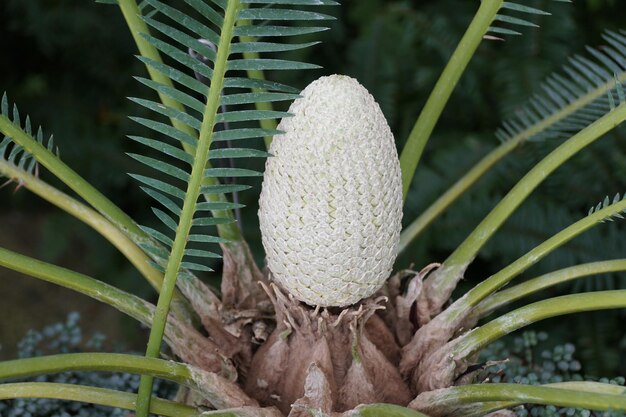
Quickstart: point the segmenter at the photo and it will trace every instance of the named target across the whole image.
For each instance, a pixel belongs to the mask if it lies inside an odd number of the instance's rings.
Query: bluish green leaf
[[[488,32],[499,34],[508,35],[521,35],[521,33],[513,30],[499,27],[488,27]]]
[[[30,118],[31,117],[27,115],[25,119],[25,121],[23,129],[28,135],[32,136],[32,128]]]
[[[170,247],[173,245],[173,240],[164,234],[152,228],[144,226],[139,227],[151,236],[162,243]]]
[[[520,4],[511,2],[503,2],[502,7],[503,8],[520,12],[524,13],[540,15],[550,15],[550,13],[544,11],[539,9]]]
[[[243,78],[227,78],[224,83],[224,88],[234,87],[239,88],[260,89],[270,91],[282,92],[289,93],[299,94],[301,92],[297,89],[280,83],[264,80],[259,79]]]
[[[178,224],[177,223],[173,218],[166,213],[159,209],[153,207],[152,210],[159,219],[169,228],[173,231],[176,232]]]
[[[495,18],[495,20],[511,24],[530,27],[539,27],[538,25],[527,20],[509,16],[505,15],[497,14]]]
[[[280,26],[269,25],[265,26],[255,26],[250,25],[246,26],[237,26],[234,30],[235,36],[271,37],[294,36],[321,32],[330,29],[326,27],[302,27]]]
[[[153,188],[164,192],[181,200],[184,200],[185,196],[184,192],[176,187],[162,181],[141,175],[135,174],[128,174],[133,178]]]
[[[157,140],[150,139],[138,136],[129,136],[130,139],[159,151],[187,163],[192,164],[193,162],[193,157],[181,149],[176,147]]]
[[[245,121],[256,120],[275,119],[292,116],[291,113],[275,111],[263,110],[245,110],[241,111],[234,111],[223,113],[218,114],[216,118],[216,122],[232,122]]]
[[[273,59],[238,59],[236,60],[232,60],[228,62],[228,66],[229,70],[298,70],[317,69],[322,67],[317,65],[293,61]]]
[[[205,64],[189,55],[187,52],[183,52],[176,47],[168,43],[147,35],[141,34],[147,41],[160,51],[192,70],[210,79],[213,73],[212,69]]]
[[[198,40],[179,30],[167,25],[153,19],[147,18],[144,17],[144,21],[149,25],[177,42],[181,45],[193,50],[210,60],[214,61],[216,54],[216,52],[208,46],[202,43]]]
[[[170,199],[163,194],[150,188],[146,187],[140,187],[144,192],[153,198],[171,211],[174,215],[179,216],[181,212],[181,208],[175,203]]]
[[[188,75],[174,68],[159,62],[154,61],[148,58],[138,56],[137,58],[146,65],[165,75],[174,81],[182,85],[191,90],[204,95],[208,94],[208,86],[199,81],[195,78]]]
[[[181,262],[181,268],[198,271],[212,272],[214,270],[209,267],[201,264],[190,262],[184,261],[186,262]]]
[[[149,263],[151,266],[160,272],[163,273],[165,272],[165,259],[159,259],[159,262],[151,261]]]
[[[218,149],[210,150],[209,159],[236,158],[245,158],[264,157],[268,157],[271,155],[264,151],[254,149],[240,148],[222,148]]]
[[[154,260],[161,263],[164,263],[164,261],[169,255],[168,251],[162,246],[151,243],[139,243],[139,247],[142,249]]]
[[[193,226],[213,226],[217,225],[230,224],[235,222],[235,220],[230,218],[210,217],[199,217],[201,218],[196,218],[192,221]]]
[[[226,243],[229,241],[227,240],[219,237],[203,234],[190,234],[188,238],[189,242],[208,243]]]
[[[204,17],[206,18],[216,26],[221,28],[223,24],[223,19],[221,15],[217,12],[203,0],[185,0],[185,2],[191,6],[197,11]]]
[[[185,255],[188,256],[194,257],[213,258],[221,258],[221,255],[220,255],[216,253],[204,250],[192,249],[186,249],[185,251]]]
[[[286,44],[267,42],[242,42],[232,45],[230,51],[232,53],[238,53],[255,52],[260,53],[289,51],[302,49],[316,45],[321,42],[296,43],[292,44]]]
[[[617,74],[622,72],[622,68],[613,60],[609,57],[596,49],[595,48],[587,47],[587,51],[602,63],[605,67],[610,69],[613,74]]]
[[[159,93],[161,93],[175,100],[189,108],[194,110],[202,114],[204,110],[205,104],[197,99],[181,91],[171,87],[160,84],[151,80],[140,77],[134,77],[139,81],[145,85]]]
[[[232,94],[223,97],[221,103],[229,106],[233,105],[248,104],[262,102],[291,101],[301,97],[301,96],[297,94],[273,93],[260,92],[256,93],[250,93]]]
[[[230,193],[241,192],[247,190],[252,187],[248,185],[238,184],[225,184],[223,185],[212,185],[204,186],[200,189],[202,194],[225,194]]]
[[[219,44],[219,36],[207,26],[199,22],[195,19],[183,13],[178,10],[163,3],[157,0],[147,0],[148,3],[163,14],[172,20],[180,23],[183,27],[196,33],[201,38],[207,39],[215,44]]]
[[[16,105],[14,103],[13,110],[13,118],[12,120],[15,125],[19,127],[21,127],[21,120],[20,116],[19,111]]]
[[[153,101],[131,97],[130,100],[148,109],[173,119],[178,120],[183,123],[199,131],[201,126],[201,121],[194,117],[188,114],[183,112]]]
[[[336,20],[333,16],[307,11],[284,9],[260,8],[244,8],[239,13],[239,19],[246,20],[285,20],[289,21],[302,20],[312,21],[317,20]]]
[[[223,178],[240,177],[249,177],[262,176],[263,174],[257,171],[247,169],[237,168],[208,168],[204,170],[205,174],[205,177]]]
[[[213,2],[214,3],[218,5],[218,6],[224,10],[226,9],[228,2],[228,0],[212,0]]]
[[[316,5],[329,5],[334,6],[339,5],[339,2],[334,1],[330,0],[241,0],[241,3],[246,4],[266,4],[273,5],[271,4],[284,5],[299,5],[303,6]]]
[[[131,153],[126,153],[131,157],[136,160],[150,167],[167,174],[171,176],[179,179],[185,182],[188,181],[189,175],[186,171],[160,160],[154,158],[148,157],[142,155]]]
[[[137,117],[130,117],[130,119],[157,132],[187,144],[194,148],[197,144],[197,139],[191,136],[184,132],[179,130],[172,126],[164,123],[154,121],[150,119],[143,118]]]
[[[284,133],[284,131],[276,130],[272,129],[250,128],[244,128],[240,129],[235,129],[219,131],[214,133],[213,137],[213,141],[240,140],[242,139],[259,138],[267,136],[272,136]]]
[[[225,210],[229,210],[246,207],[242,204],[229,202],[201,202],[196,204],[196,211],[204,211]]]
[[[0,113],[8,117],[9,113],[8,108],[9,108],[8,101],[8,97],[5,91],[0,102]]]

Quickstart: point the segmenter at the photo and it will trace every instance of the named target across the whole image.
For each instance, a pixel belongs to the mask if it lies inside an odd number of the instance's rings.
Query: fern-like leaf
[[[154,114],[157,120],[135,119],[158,134],[156,138],[130,137],[157,157],[131,154],[134,159],[157,171],[159,178],[134,175],[147,193],[160,204],[152,210],[165,227],[160,231],[150,228],[142,229],[166,246],[166,250],[145,248],[165,275],[146,355],[154,357],[158,355],[171,294],[178,277],[185,277],[188,270],[211,271],[205,260],[219,256],[213,251],[202,248],[208,243],[220,242],[218,238],[206,237],[205,227],[225,224],[236,221],[224,208],[241,207],[225,198],[218,200],[210,197],[243,190],[246,186],[218,182],[222,178],[260,176],[259,172],[218,162],[269,156],[266,152],[246,147],[214,147],[219,140],[239,140],[266,136],[270,131],[254,127],[262,120],[288,117],[290,113],[254,108],[255,104],[295,99],[298,89],[259,79],[247,78],[248,71],[314,69],[318,66],[288,60],[258,57],[258,53],[297,49],[313,45],[309,43],[284,47],[272,39],[318,32],[327,29],[319,26],[287,25],[292,21],[319,21],[331,18],[320,13],[283,6],[303,6],[332,4],[326,1],[296,0],[277,2],[229,0],[185,0],[185,8],[179,10],[159,0],[143,0],[143,21],[154,34],[142,33],[143,39],[165,56],[166,61],[158,62],[150,58],[139,58],[149,67],[170,79],[168,85],[152,80],[137,78],[141,83],[169,100],[169,105],[142,98],[130,98]],[[151,382],[150,378],[144,378],[140,387],[137,411],[139,417],[147,415]],[[157,119],[163,117],[177,122],[170,127]],[[243,52],[254,52],[254,57],[247,59]],[[199,201],[202,194],[209,195],[206,202]],[[178,147],[183,143],[185,150]]]
[[[556,73],[550,76],[541,87],[541,91],[536,94],[496,131],[496,137],[503,142],[509,141],[542,140],[557,138],[567,138],[599,118],[615,107],[615,103],[624,101],[624,88],[622,84],[626,81],[626,30],[619,33],[609,31],[602,36],[610,46],[586,49],[592,57],[575,56],[571,58],[569,64],[563,67],[563,73]]]
[[[537,16],[542,16],[551,15],[548,12],[532,7],[520,3],[504,1],[487,32],[487,39],[493,39],[502,40],[502,36],[510,35],[515,36],[523,34],[519,31],[526,27],[540,27],[532,19]],[[571,2],[571,0],[552,0],[560,2]]]
[[[591,207],[588,213],[589,216],[601,210],[619,202],[626,199],[626,194],[622,197],[618,192],[612,199],[608,196],[605,197],[603,201],[599,202],[597,205]],[[616,219],[625,219],[624,214],[626,214],[626,210],[614,212],[610,215],[602,220],[602,222],[610,221],[614,221]]]
[[[286,112],[250,109],[250,105],[257,103],[292,100],[298,97],[296,89],[266,80],[246,78],[244,70],[271,70],[314,69],[315,65],[280,59],[243,59],[242,52],[278,52],[309,47],[316,43],[285,44],[269,41],[274,38],[318,32],[327,29],[319,26],[287,26],[283,22],[308,20],[317,21],[331,18],[320,13],[283,7],[287,5],[304,6],[337,4],[331,1],[302,0],[266,1],[255,0],[241,1],[235,19],[228,22],[232,28],[224,27],[226,2],[211,3],[199,0],[186,0],[190,13],[181,12],[159,0],[147,0],[142,3],[143,19],[156,35],[142,34],[145,40],[170,59],[167,63],[156,62],[147,58],[139,57],[144,63],[173,80],[174,88],[137,76],[138,81],[154,91],[167,96],[184,106],[186,113],[142,97],[130,99],[157,115],[156,119],[132,118],[157,133],[158,139],[134,136],[130,137],[155,155],[128,154],[134,159],[157,171],[159,177],[132,176],[142,184],[142,189],[158,202],[166,211],[155,208],[155,215],[167,227],[157,235],[149,228],[151,235],[171,249],[186,195],[195,158],[178,146],[181,142],[195,149],[202,131],[208,132],[206,140],[212,145],[206,159],[217,163],[217,167],[206,166],[203,177],[226,178],[257,176],[262,174],[252,170],[220,164],[219,160],[261,157],[269,156],[266,152],[247,147],[215,148],[215,142],[251,139],[280,133],[276,130],[256,128],[250,125],[261,120],[288,117]],[[243,205],[227,202],[213,202],[199,210],[195,208],[191,228],[233,221],[229,218],[208,220],[209,211],[239,208]],[[248,187],[238,184],[206,185],[199,188],[200,193],[220,194],[238,192]],[[191,247],[185,250],[185,262],[196,268],[203,253],[197,246],[201,242],[197,239],[188,242]],[[200,79],[207,79],[210,89],[218,88],[221,110],[208,116],[206,98],[212,93]],[[193,136],[158,120],[158,115],[175,119],[192,129],[198,136]],[[219,45],[225,45],[224,34],[229,32],[227,61],[218,63]],[[241,36],[267,37],[263,41],[235,42]],[[214,85],[215,69],[223,70],[222,86]],[[238,26],[238,21],[255,22],[263,21],[262,25],[249,24]],[[164,268],[167,258],[157,258],[157,262]],[[229,130],[215,129],[217,125],[227,125]],[[265,92],[247,92],[261,87]],[[212,120],[212,126],[207,126],[207,120]],[[197,258],[188,263],[187,257]],[[200,234],[190,229],[189,233]]]
[[[30,117],[26,116],[22,124],[19,111],[16,105],[13,105],[11,112],[7,95],[4,93],[0,102],[0,114],[6,117],[12,122],[15,127],[22,130],[51,152],[55,151],[58,157],[58,148],[55,148],[53,135],[46,138],[40,125],[34,135],[31,124]],[[9,136],[4,136],[0,143],[0,159],[4,160],[12,164],[31,175],[36,175],[37,171],[37,162],[33,155],[25,150],[22,146],[16,143]]]

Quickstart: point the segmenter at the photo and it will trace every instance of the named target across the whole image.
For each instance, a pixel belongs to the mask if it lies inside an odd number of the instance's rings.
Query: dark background
[[[125,98],[131,96],[148,97],[152,95],[131,77],[146,71],[134,57],[136,49],[117,7],[80,0],[1,0],[0,5],[0,87],[37,124],[54,133],[62,159],[142,224],[154,222],[149,209],[151,202],[125,173],[142,171],[125,153],[136,148],[125,136],[142,131],[126,117],[144,112]],[[624,5],[616,0],[577,0],[574,4],[535,0],[522,3],[553,12],[553,16],[539,18],[540,29],[525,29],[522,37],[508,37],[506,42],[483,42],[456,90],[437,127],[421,163],[404,213],[407,223],[497,143],[493,133],[501,121],[540,85],[541,80],[558,68],[574,53],[585,53],[584,45],[600,45],[602,30],[626,28]],[[356,77],[377,98],[401,146],[446,61],[479,3],[465,0],[432,0],[412,1],[345,0],[343,7],[324,10],[339,17],[321,37],[324,43],[306,51],[303,60],[324,66],[323,70],[300,73],[269,73],[268,78],[302,88],[311,80],[325,74],[342,73]],[[623,131],[617,131],[585,150],[550,177],[502,228],[469,270],[464,285],[471,285],[498,270],[570,223],[577,220],[606,195],[626,191],[626,144]],[[88,274],[154,301],[154,293],[116,251],[88,228],[25,191],[9,186],[0,189],[0,245]],[[143,350],[145,334],[113,310],[87,298],[2,269],[0,273],[0,359],[15,356],[15,344],[28,329],[62,320],[70,310],[81,311],[85,329],[102,331],[122,346]],[[398,269],[442,261],[517,180],[558,142],[526,144],[498,166],[442,217],[397,262]],[[548,330],[554,343],[575,342],[586,373],[595,376],[626,375],[625,312],[607,311],[546,321],[538,327]],[[601,225],[552,255],[524,275],[528,277],[577,263],[625,256],[624,222]],[[589,278],[545,292],[541,297],[573,292],[626,287],[626,275],[622,274]],[[242,197],[250,207],[244,209],[244,230],[258,259],[262,260],[256,217],[257,187]],[[41,177],[59,185],[45,171]]]

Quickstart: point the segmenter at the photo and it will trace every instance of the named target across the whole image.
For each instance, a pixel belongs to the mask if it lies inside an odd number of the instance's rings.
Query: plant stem
[[[5,379],[27,378],[40,375],[71,371],[91,371],[112,372],[148,375],[158,378],[170,380],[194,390],[218,409],[227,408],[244,404],[254,404],[253,400],[246,396],[236,384],[219,376],[184,363],[126,354],[100,353],[68,353],[0,362],[0,380]]]
[[[8,268],[64,287],[86,295],[111,306],[137,320],[148,327],[152,325],[153,315],[155,308],[152,304],[126,292],[87,276],[64,268],[53,265],[4,249],[0,247],[0,266]],[[217,353],[218,349],[211,341],[200,334],[186,323],[174,317],[170,316],[166,330],[167,342],[175,354],[189,363],[195,364],[204,369],[221,370],[225,374],[234,374],[235,371],[230,363],[221,355]]]
[[[84,402],[89,403],[131,410],[135,407],[136,395],[108,389],[67,384],[35,382],[25,382],[23,383],[12,383],[0,385],[0,399],[5,400],[19,398],[45,398]],[[171,401],[155,398],[151,404],[150,411],[155,414],[167,417],[200,417],[201,413],[191,407]]]
[[[626,410],[626,397],[618,392],[621,387],[611,386],[607,384],[595,384],[591,387],[587,382],[575,383],[558,383],[539,386],[507,383],[461,385],[423,393],[414,402],[418,409],[437,415],[453,415],[482,416],[490,412],[526,403],[598,410]]]
[[[156,48],[140,35],[150,33],[149,29],[146,23],[142,20],[140,11],[135,0],[118,0],[118,4],[129,28],[133,38],[141,55],[159,63],[163,62],[159,52]],[[243,238],[239,226],[235,223],[216,225],[218,232],[221,237],[230,241],[241,241]],[[147,70],[151,79],[165,86],[174,87],[169,77],[146,65]],[[163,93],[159,92],[159,99],[166,106],[180,111],[184,113],[186,111],[182,104]],[[198,137],[197,133],[194,129],[182,122],[174,118],[169,118],[172,126],[188,134],[193,137]],[[215,202],[225,202],[229,200],[222,194],[205,194],[206,201]],[[227,217],[233,219],[235,218],[231,210],[216,210],[212,212],[215,217]],[[218,185],[220,181],[216,178],[210,177],[203,178],[203,185]],[[182,143],[183,149],[191,155],[195,154],[196,150],[188,144]],[[207,160],[205,164],[207,168],[211,166]]]
[[[216,117],[221,100],[221,96],[236,18],[240,8],[238,0],[230,0],[227,5],[221,34],[214,66],[213,75],[210,86],[198,143],[196,147],[191,173],[170,256],[167,265],[162,288],[158,301],[151,330],[146,353],[146,357],[158,357],[170,304],[186,246],[202,184],[205,177],[204,172],[208,159]],[[141,379],[136,413],[138,417],[147,417],[148,413],[153,381],[152,377],[143,375]]]
[[[156,377],[173,381],[194,388],[196,388],[187,365],[165,360],[144,357],[135,355],[108,353],[69,353],[22,359],[0,362],[0,379],[26,378],[33,376],[70,371],[91,371],[116,372],[138,374],[149,374]]]
[[[428,417],[421,413],[411,409],[391,404],[368,404],[357,407],[357,412],[356,416],[363,417]]]
[[[479,317],[484,317],[502,306],[507,305],[521,298],[538,292],[544,289],[579,278],[592,275],[622,271],[626,271],[626,259],[616,259],[618,260],[605,261],[582,264],[548,273],[504,290],[495,293],[485,299],[472,310],[472,315]]]
[[[30,174],[5,160],[0,160],[0,175],[16,180],[27,189],[81,221],[88,225],[114,245],[128,259],[156,290],[160,290],[163,277],[161,273],[149,264],[150,260],[141,249],[123,233],[100,214],[64,193],[46,183],[37,177]]]
[[[435,299],[447,299],[447,295],[452,291],[461,277],[466,267],[482,247],[512,213],[541,182],[561,165],[575,154],[621,123],[626,119],[626,105],[622,104],[599,119],[566,141],[549,154],[525,175],[444,262],[445,267],[440,269],[444,274],[434,273],[429,290]]]
[[[520,328],[544,319],[574,313],[619,308],[626,308],[626,290],[611,290],[562,296],[540,301],[523,307],[506,314],[462,336],[454,342],[453,352],[454,358],[465,358],[470,356],[494,341]]]
[[[130,234],[134,241],[146,241],[145,234],[129,216],[96,189],[89,183],[64,163],[60,159],[16,125],[4,115],[0,115],[0,131],[33,155],[37,161],[47,168],[53,174],[97,210],[117,227]]]
[[[400,157],[403,186],[403,193],[405,200],[416,169],[424,149],[441,114],[451,94],[500,8],[503,2],[502,0],[483,0],[478,10],[464,35],[450,59],[436,84],[418,118],[408,138]]]
[[[443,212],[478,180],[494,165],[507,155],[518,146],[521,141],[521,136],[519,140],[510,140],[503,143],[489,153],[458,181],[453,186],[449,188],[413,222],[401,232],[400,241],[399,252],[403,252],[412,241]]]
[[[81,293],[105,303],[130,316],[144,324],[150,326],[152,313],[148,307],[149,303],[131,294],[127,293],[112,286],[87,276],[64,268],[53,265],[4,249],[0,247],[0,266],[8,268],[64,287]]]
[[[70,196],[66,199],[61,198],[61,192],[56,194],[54,204],[61,203],[65,200],[63,210],[74,209],[70,214],[77,215],[78,211],[82,212],[78,218],[91,226],[122,251],[129,259],[155,288],[159,293],[162,280],[162,275],[146,262],[149,258],[140,255],[138,245],[145,243],[156,244],[149,235],[145,232],[125,213],[45,147],[9,120],[6,116],[0,115],[0,131],[10,137],[18,144],[34,156],[36,160],[49,169],[52,173],[93,207],[105,218],[101,221],[84,209],[80,209],[76,204],[70,203]],[[193,312],[180,293],[175,292],[175,312],[181,320],[188,322],[193,320]],[[132,248],[106,225],[111,225],[129,237],[134,244]],[[28,180],[35,187],[44,191],[43,198],[48,199],[47,193],[51,189],[44,189],[37,184],[38,178],[29,175]],[[4,162],[2,166],[3,171],[9,173],[11,165]],[[16,178],[22,178],[18,172],[11,170]]]
[[[626,211],[626,199],[608,206],[576,222],[550,238],[495,274],[478,284],[452,305],[448,311],[443,313],[453,320],[466,315],[476,306],[487,297],[505,285],[528,268],[567,242],[614,214]]]
[[[416,239],[423,231],[427,227],[490,169],[498,162],[507,156],[522,143],[566,118],[611,91],[615,86],[615,81],[605,83],[583,95],[558,111],[528,127],[491,151],[477,164],[451,187],[447,189],[444,193],[401,233],[399,252],[404,251],[410,243]],[[626,82],[626,71],[618,76],[619,83]]]

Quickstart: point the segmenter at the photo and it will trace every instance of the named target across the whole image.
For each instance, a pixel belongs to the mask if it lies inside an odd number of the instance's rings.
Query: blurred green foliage
[[[547,334],[543,332],[526,331],[515,337],[507,344],[502,341],[497,341],[481,353],[479,360],[483,363],[502,361],[489,366],[481,373],[480,380],[496,383],[516,383],[538,385],[571,381],[593,381],[623,386],[625,382],[624,377],[608,378],[598,378],[582,367],[581,363],[577,359],[577,348],[570,343],[551,345]],[[543,406],[527,404],[513,408],[518,417],[558,417],[562,416],[583,417],[623,417],[625,413],[608,411],[604,412],[551,406]]]
[[[30,329],[18,345],[19,350],[18,354],[19,358],[27,358],[57,353],[72,353],[102,351],[105,346],[106,338],[103,334],[95,333],[88,337],[84,334],[79,322],[81,316],[75,312],[70,312],[65,321],[48,325],[40,330]],[[128,410],[113,408],[86,403],[42,398],[19,398],[14,400],[0,401],[0,415],[11,417],[128,417]],[[43,375],[28,379],[34,382],[50,382],[101,387],[124,392],[134,392],[138,390],[140,375],[119,373],[68,371],[59,374],[49,375]],[[153,393],[158,397],[172,399],[176,393],[176,385],[168,381],[156,380]],[[121,346],[115,346],[109,350],[121,352],[127,347]],[[93,332],[94,328],[90,328],[86,331]]]
[[[149,95],[131,76],[144,74],[144,69],[134,57],[134,45],[117,8],[82,0],[3,0],[0,4],[0,87],[38,124],[54,134],[64,160],[130,214],[145,225],[151,203],[125,173],[142,169],[124,154],[136,146],[124,138],[140,129],[126,117],[143,112],[124,97]],[[571,4],[542,0],[529,0],[524,3],[552,12],[553,16],[537,16],[538,29],[529,29],[520,37],[510,37],[504,42],[484,41],[457,88],[427,148],[408,199],[404,222],[409,222],[498,142],[493,133],[503,119],[525,100],[547,75],[561,66],[573,53],[584,53],[584,45],[600,45],[602,30],[625,28],[621,2],[614,0],[579,0]],[[477,2],[458,0],[345,0],[342,7],[327,10],[339,18],[330,23],[332,30],[321,34],[323,43],[307,51],[306,61],[324,66],[324,70],[295,75],[277,73],[267,74],[271,79],[302,87],[322,74],[341,73],[356,77],[378,100],[401,146],[436,80],[476,8]],[[503,227],[467,273],[467,285],[483,279],[567,225],[585,215],[588,209],[609,194],[625,191],[626,157],[625,132],[619,131],[595,144],[556,172]],[[558,143],[528,143],[492,171],[422,235],[397,262],[399,268],[441,261],[531,166]],[[101,238],[21,190],[15,194],[7,187],[0,190],[0,213],[13,210],[45,214],[47,219],[39,243],[41,258],[57,262],[79,241],[91,274],[137,293],[152,294],[144,283]],[[560,342],[574,342],[581,347],[580,358],[603,375],[626,374],[624,312],[605,312],[571,319],[576,325],[558,329],[553,322],[545,324]],[[577,239],[530,271],[526,277],[581,262],[614,258],[626,254],[623,223],[604,224]],[[585,279],[569,287],[553,289],[542,297],[564,292],[626,287],[625,274]],[[256,218],[256,193],[250,192],[241,197],[250,206],[243,210],[245,233],[259,261],[263,258]],[[2,228],[1,233],[20,233]]]

